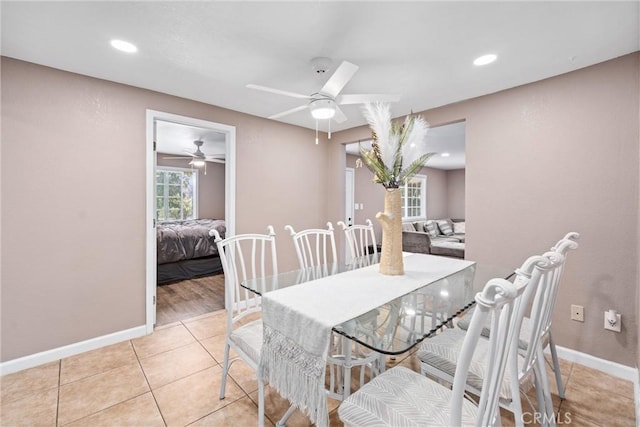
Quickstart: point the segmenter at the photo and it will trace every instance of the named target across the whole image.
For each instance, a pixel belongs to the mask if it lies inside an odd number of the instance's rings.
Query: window
[[[402,208],[402,220],[426,219],[426,181],[427,177],[424,175],[415,175],[399,187],[402,192],[401,198]]]
[[[197,171],[189,169],[180,168],[158,167],[156,171],[156,218],[158,221],[179,220],[192,219],[197,218]]]

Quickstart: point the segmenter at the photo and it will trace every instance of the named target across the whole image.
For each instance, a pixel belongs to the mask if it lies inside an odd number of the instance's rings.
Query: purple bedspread
[[[209,231],[216,228],[223,239],[225,236],[226,229],[224,220],[208,219],[191,220],[164,222],[157,225],[157,264],[162,264],[184,260],[210,256],[219,254],[213,237],[209,236]]]

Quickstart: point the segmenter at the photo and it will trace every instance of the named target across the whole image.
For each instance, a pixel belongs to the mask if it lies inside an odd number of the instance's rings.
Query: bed
[[[214,238],[208,235],[211,229],[216,229],[223,238],[226,232],[225,221],[217,219],[197,219],[193,220],[173,221],[159,223],[156,228],[157,232],[157,283],[159,284],[215,274],[221,272],[222,268]]]

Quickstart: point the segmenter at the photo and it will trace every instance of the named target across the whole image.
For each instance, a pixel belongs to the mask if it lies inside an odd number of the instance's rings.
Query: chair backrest
[[[514,284],[502,279],[492,279],[485,286],[482,292],[476,295],[476,307],[463,343],[457,365],[450,404],[450,425],[462,425],[462,407],[466,388],[467,378],[473,355],[485,323],[489,320],[491,325],[490,345],[490,352],[486,360],[486,367],[478,407],[478,416],[476,420],[476,426],[494,425],[493,420],[497,417],[500,391],[508,359],[508,353],[510,349],[510,343],[517,334],[517,326],[514,320],[517,310],[518,301],[522,299],[523,294],[526,288],[527,280]]]
[[[373,254],[378,254],[374,229],[371,220],[367,219],[365,220],[366,225],[354,225],[348,226],[342,221],[338,221],[337,224],[343,228],[349,249],[351,258],[359,258],[368,254],[368,249],[371,245],[373,248]]]
[[[292,237],[300,267],[304,269],[316,266],[329,264],[337,261],[334,231],[332,224],[328,221],[326,229],[308,229],[296,232],[291,225],[286,225],[285,230],[289,231]]]
[[[246,280],[262,277],[277,275],[277,259],[274,228],[270,224],[267,228],[269,234],[242,234],[222,239],[216,229],[210,231],[210,235],[215,237],[215,241],[218,249],[225,278],[225,307],[227,311],[227,332],[230,333],[233,323],[248,315],[261,310],[261,298],[256,294],[241,286],[242,282]]]
[[[522,378],[530,372],[534,367],[540,354],[538,351],[544,334],[545,314],[548,310],[550,305],[554,281],[564,261],[562,255],[555,253],[552,258],[546,255],[530,257],[517,272],[516,282],[520,276],[529,277],[529,284],[523,300],[524,304],[520,307],[516,320],[520,325],[528,310],[530,319],[528,331],[519,332],[518,336],[513,343],[513,350],[517,353],[521,337],[527,342],[527,349],[520,352],[523,359],[518,364],[517,359],[512,365],[510,374],[512,378]]]
[[[555,264],[559,264],[553,270],[551,274],[547,279],[549,283],[547,286],[546,294],[538,302],[545,305],[542,307],[532,307],[532,313],[537,309],[541,310],[540,317],[542,323],[541,327],[542,335],[546,334],[550,330],[561,278],[569,251],[577,249],[579,244],[575,241],[580,237],[578,233],[573,232],[568,234],[555,245],[550,251],[543,255],[547,257]]]

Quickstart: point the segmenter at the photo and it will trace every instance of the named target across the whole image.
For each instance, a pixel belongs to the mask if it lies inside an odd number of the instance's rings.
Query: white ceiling
[[[567,72],[640,50],[638,1],[498,2],[401,2],[319,1],[297,2],[210,2],[123,1],[23,2],[1,1],[1,49],[2,55],[104,79],[171,94],[266,118],[305,103],[300,99],[248,89],[249,83],[305,94],[319,90],[333,70],[320,76],[311,70],[310,61],[314,56],[332,57],[334,70],[344,59],[361,67],[341,93],[388,93],[401,95],[401,100],[391,107],[395,117],[495,92]],[[341,107],[349,120],[341,124],[331,123],[332,132],[365,124],[357,104]],[[307,128],[316,127],[307,109],[278,120]],[[140,49],[133,55],[113,50],[108,42],[115,38],[131,41]],[[471,65],[474,58],[486,53],[497,53],[498,61],[482,68]],[[319,127],[328,130],[326,120]]]
[[[184,155],[186,151],[192,153],[196,151],[196,146],[193,141],[199,140],[203,142],[201,150],[205,155],[214,156],[225,153],[226,148],[225,143],[225,134],[209,129],[164,121],[156,121],[156,134],[157,152],[178,155]]]

